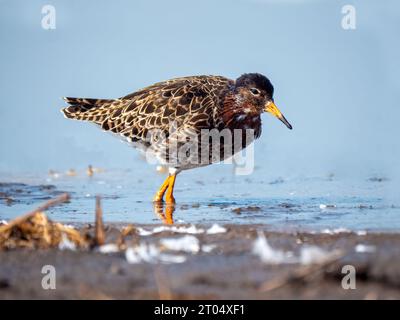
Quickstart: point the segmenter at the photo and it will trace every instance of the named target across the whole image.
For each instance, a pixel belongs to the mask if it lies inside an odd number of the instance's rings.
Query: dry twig
[[[95,245],[99,246],[104,244],[105,242],[105,234],[103,221],[102,216],[101,200],[100,196],[96,196],[96,200],[95,219]]]

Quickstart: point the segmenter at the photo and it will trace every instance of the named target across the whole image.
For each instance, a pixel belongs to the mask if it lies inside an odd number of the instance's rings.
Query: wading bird
[[[230,157],[236,152],[244,148],[261,135],[261,113],[268,112],[281,120],[289,129],[293,128],[274,103],[273,94],[274,89],[268,78],[258,73],[247,73],[234,80],[219,76],[209,76],[203,75],[178,78],[157,83],[118,99],[63,98],[70,106],[61,109],[65,116],[71,119],[86,121],[94,123],[104,130],[117,134],[142,151],[149,152],[163,165],[167,166],[169,170],[169,175],[159,189],[154,198],[155,203],[162,202],[165,194],[166,204],[176,203],[173,194],[176,176],[181,171],[210,164]],[[194,158],[198,159],[198,155],[206,152],[209,156],[207,161],[187,161],[186,157],[171,156],[172,145],[176,146],[178,150],[192,139],[200,137],[204,131],[216,129],[218,133],[224,130],[229,132],[250,130],[254,133],[250,139],[243,134],[239,142],[228,150],[226,141],[218,146],[220,152],[218,160],[211,156],[213,148],[199,143],[203,139],[197,139],[196,145],[201,149]]]

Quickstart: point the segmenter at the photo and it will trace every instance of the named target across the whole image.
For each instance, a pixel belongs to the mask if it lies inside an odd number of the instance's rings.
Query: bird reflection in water
[[[169,204],[154,202],[154,211],[157,216],[162,220],[164,224],[170,225],[174,224],[173,215],[173,214],[175,210],[175,205],[173,204]]]

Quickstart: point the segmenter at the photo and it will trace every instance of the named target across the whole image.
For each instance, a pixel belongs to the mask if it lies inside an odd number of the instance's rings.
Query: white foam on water
[[[185,226],[177,227],[173,226],[166,229],[167,230],[178,233],[198,234],[204,233],[204,229],[198,228],[194,225],[190,225],[189,227],[183,227]],[[158,232],[156,227],[153,231],[156,233],[157,232]],[[164,230],[160,226],[161,230],[160,232]]]
[[[348,233],[352,232],[348,229],[341,227],[333,229],[324,229],[320,232],[326,234],[331,234],[331,235],[335,234],[344,233]]]
[[[132,264],[136,264],[144,262],[149,263],[163,263],[167,264],[172,263],[182,263],[186,261],[186,257],[181,255],[164,254],[160,252],[160,250],[153,244],[148,244],[142,243],[138,246],[128,248],[125,252],[125,256],[128,263]]]
[[[277,249],[272,248],[263,234],[259,232],[258,237],[254,242],[252,250],[253,254],[257,255],[263,263],[270,264],[289,264],[298,263],[304,265],[314,264],[317,263],[321,263],[333,257],[337,252],[328,252],[316,246],[305,246],[300,249],[299,256],[295,256],[292,251],[285,251]]]
[[[200,250],[200,245],[199,240],[194,236],[190,235],[186,235],[184,236],[179,238],[175,238],[161,239],[159,243],[167,249],[175,251],[182,251],[190,253],[198,253]]]
[[[137,230],[139,235],[142,236],[147,236],[153,234],[153,232],[151,231],[146,230],[140,227],[138,227]]]
[[[332,257],[332,253],[330,253],[316,246],[307,246],[301,248],[299,257],[298,262],[304,265],[307,265],[317,263],[321,263]]]
[[[8,225],[8,222],[5,220],[0,220],[0,225]]]
[[[107,244],[100,246],[98,249],[99,252],[104,254],[113,253],[119,252],[119,247],[115,244]]]
[[[217,224],[213,224],[206,232],[208,234],[214,234],[223,233],[227,232],[227,229],[226,228],[221,226]]]
[[[157,261],[157,257],[159,256],[159,251],[154,245],[140,244],[139,246],[135,247],[131,247],[126,250],[125,255],[126,259],[128,263],[135,264],[143,262],[153,263]]]
[[[263,234],[259,232],[258,237],[253,244],[252,252],[260,258],[263,263],[274,264],[289,263],[293,263],[293,252],[285,252],[281,250],[274,249],[269,245],[267,240]]]
[[[360,230],[355,233],[360,236],[364,236],[367,235],[367,231],[365,230]]]
[[[371,253],[376,251],[376,247],[372,245],[358,244],[357,244],[354,249],[356,252],[361,253]]]
[[[208,245],[202,245],[201,250],[203,251],[201,252],[208,253],[209,253],[214,250],[217,246],[218,245],[212,244]]]
[[[319,207],[321,210],[329,209],[333,209],[336,208],[336,205],[330,204],[320,204]]]
[[[158,233],[165,231],[168,231],[176,233],[198,234],[204,233],[204,229],[198,228],[194,225],[190,225],[189,227],[183,226],[178,226],[180,227],[174,226],[162,226],[156,227],[152,230],[150,231],[142,228],[138,228],[139,234],[139,235],[146,236],[153,234]]]

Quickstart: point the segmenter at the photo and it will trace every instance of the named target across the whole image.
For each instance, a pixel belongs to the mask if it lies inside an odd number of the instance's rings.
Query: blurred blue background
[[[326,1],[287,0],[157,1],[112,1],[0,0],[0,82],[1,104],[0,144],[1,148],[0,172],[45,172],[50,169],[84,168],[88,164],[108,168],[129,168],[143,175],[155,171],[126,145],[91,125],[64,119],[59,110],[64,105],[61,96],[108,98],[119,97],[156,82],[174,77],[201,74],[215,74],[235,78],[246,72],[258,72],[268,75],[275,87],[275,101],[294,127],[292,132],[268,115],[263,115],[263,136],[255,144],[256,165],[259,170],[276,175],[328,174],[332,172],[345,176],[387,175],[392,179],[398,176],[400,96],[399,63],[400,3],[394,0]],[[344,30],[341,25],[342,5],[351,4],[356,8],[356,30]],[[48,3],[56,8],[56,30],[45,30],[41,27],[42,7]],[[210,167],[192,171],[190,175],[203,174],[217,169]],[[232,172],[229,168],[219,166],[219,170]]]

